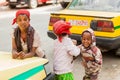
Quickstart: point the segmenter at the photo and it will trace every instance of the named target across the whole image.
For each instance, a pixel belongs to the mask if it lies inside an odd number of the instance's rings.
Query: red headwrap
[[[57,21],[53,26],[53,29],[54,33],[58,36],[60,43],[62,40],[61,34],[64,33],[71,34],[70,30],[68,30],[72,27],[71,26],[69,22],[67,22],[60,20],[61,21]]]
[[[30,20],[30,12],[28,10],[24,9],[21,9],[16,12],[16,16],[13,20],[12,26],[13,25],[17,22],[16,21],[17,17],[22,14],[25,14]]]

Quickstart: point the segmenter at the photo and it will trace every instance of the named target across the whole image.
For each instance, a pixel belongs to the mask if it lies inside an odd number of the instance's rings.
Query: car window
[[[68,9],[79,10],[88,10],[101,11],[106,11],[119,12],[120,10],[120,0],[73,0],[69,6]]]

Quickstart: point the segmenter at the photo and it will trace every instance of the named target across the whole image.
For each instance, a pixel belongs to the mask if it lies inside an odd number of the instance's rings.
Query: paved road
[[[52,69],[53,52],[53,40],[48,37],[47,34],[47,29],[49,21],[50,15],[51,12],[61,10],[61,9],[60,5],[55,6],[51,5],[50,4],[49,8],[41,7],[43,8],[39,7],[35,9],[27,9],[30,10],[31,14],[31,22],[32,26],[33,26],[39,31],[41,38],[41,40],[42,44],[41,44],[43,49],[45,49],[47,56],[50,62],[50,68]],[[0,51],[11,51],[11,35],[10,35],[12,31],[12,27],[14,27],[10,24],[12,23],[12,19],[14,18],[15,11],[19,9],[15,9],[11,10],[7,8],[5,10],[5,8],[1,11],[0,12]],[[101,73],[99,77],[100,79],[98,80],[120,80],[120,75],[119,77],[120,71],[120,57],[114,55],[114,52],[106,52],[108,53],[103,53],[103,67]],[[75,63],[74,67],[74,71],[73,72],[75,76],[75,80],[82,80],[82,76],[84,75],[84,70],[80,63],[80,59],[79,57],[76,61],[75,59],[74,65]],[[52,8],[54,7],[55,9]],[[16,26],[15,24],[14,26]]]

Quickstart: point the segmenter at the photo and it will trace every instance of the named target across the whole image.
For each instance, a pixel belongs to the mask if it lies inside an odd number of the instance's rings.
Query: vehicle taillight
[[[99,31],[112,32],[114,31],[114,27],[112,21],[98,20],[92,20],[91,23],[91,25],[90,25],[93,30]]]
[[[55,17],[50,17],[50,20],[49,25],[51,26],[56,22],[60,20],[64,20],[65,22],[65,18]]]

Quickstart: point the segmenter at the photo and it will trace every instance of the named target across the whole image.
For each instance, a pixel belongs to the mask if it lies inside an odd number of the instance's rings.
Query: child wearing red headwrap
[[[38,34],[34,28],[30,25],[30,12],[28,10],[24,9],[21,9],[16,12],[16,16],[13,20],[13,21],[12,25],[16,23],[17,25],[17,26],[14,30],[12,37],[12,56],[14,59],[18,58],[22,59],[32,57],[35,55],[39,56],[40,57],[44,57],[45,55],[43,50],[41,49],[40,44],[40,38]]]
[[[73,65],[72,60],[73,62],[73,56],[78,56],[80,52],[80,49],[75,45],[74,44],[70,38],[67,36],[70,35],[70,30],[71,26],[70,23],[63,21],[57,21],[53,26],[53,30],[54,32],[57,37],[57,38],[54,43],[54,53],[53,68],[54,72],[56,75],[54,80],[74,80],[74,78],[72,72]]]

